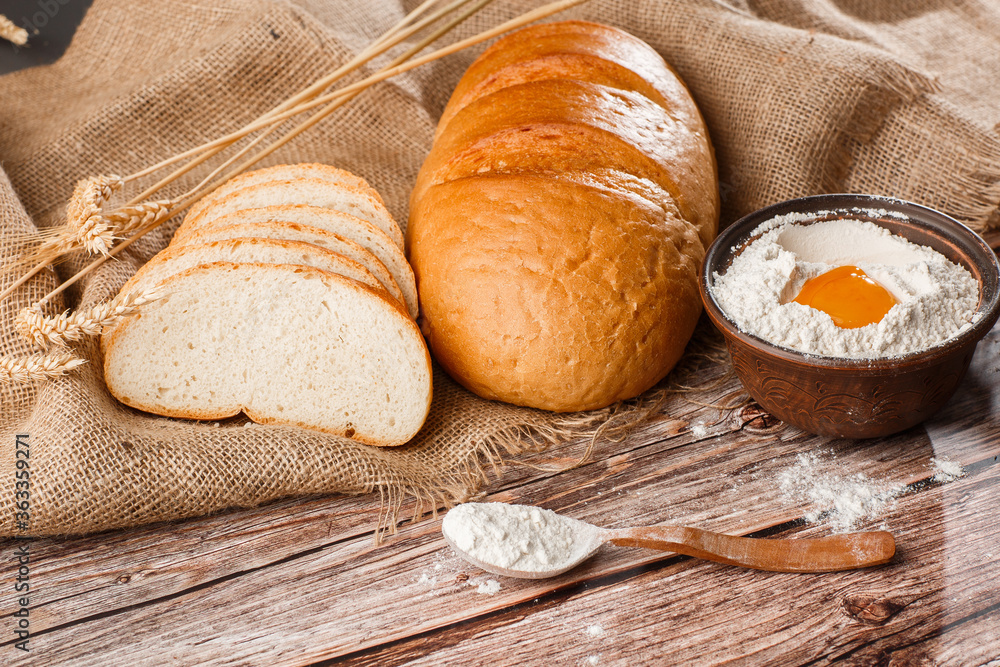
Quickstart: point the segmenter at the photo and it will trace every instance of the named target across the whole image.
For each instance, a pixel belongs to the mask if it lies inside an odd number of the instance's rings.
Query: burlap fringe
[[[668,398],[678,397],[699,405],[710,405],[690,399],[690,395],[712,390],[732,380],[734,373],[721,335],[704,320],[693,337],[685,354],[665,381],[642,396],[591,412],[567,413],[548,426],[519,425],[495,432],[480,442],[471,454],[437,484],[421,486],[403,482],[393,474],[383,484],[373,485],[367,492],[379,491],[380,499],[379,517],[373,536],[376,545],[397,532],[403,507],[409,497],[414,502],[410,521],[414,523],[428,517],[437,518],[439,508],[447,509],[476,497],[489,482],[487,468],[499,479],[502,466],[511,464],[529,467],[544,473],[554,474],[574,469],[590,462],[594,446],[603,439],[613,442],[620,442],[662,409]],[[568,465],[541,466],[507,458],[531,452],[541,452],[553,446],[584,439],[588,441],[585,451],[578,459]],[[725,369],[718,377],[693,385],[685,384],[685,379],[696,377],[706,364]],[[708,407],[729,411],[746,404],[747,397],[744,391],[736,391],[738,400]]]

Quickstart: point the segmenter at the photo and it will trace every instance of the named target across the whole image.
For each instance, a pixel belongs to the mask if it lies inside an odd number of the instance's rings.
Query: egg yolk
[[[896,302],[893,296],[881,285],[867,276],[863,270],[854,266],[840,266],[807,281],[794,301],[827,313],[838,327],[848,329],[861,327],[880,321]]]

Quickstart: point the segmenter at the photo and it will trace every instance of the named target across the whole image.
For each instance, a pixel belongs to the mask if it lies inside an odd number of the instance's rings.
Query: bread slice
[[[416,318],[418,314],[415,287],[408,295],[403,293],[389,269],[371,252],[358,243],[335,233],[317,227],[286,222],[273,222],[247,223],[219,226],[214,224],[229,217],[225,216],[210,225],[186,237],[179,245],[195,245],[207,242],[238,238],[264,238],[305,242],[317,245],[359,262],[373,274],[387,291],[400,301],[405,303],[411,316]],[[386,237],[384,242],[398,254],[398,248]],[[412,271],[408,271],[411,285],[413,284]],[[326,208],[317,210],[329,212]]]
[[[158,285],[171,276],[199,265],[221,261],[280,264],[297,264],[311,266],[353,279],[381,292],[385,292],[379,281],[360,263],[316,245],[302,242],[254,238],[221,240],[197,245],[186,245],[166,249],[155,256],[132,277],[123,290],[144,290]],[[393,298],[386,292],[387,298]]]
[[[239,189],[209,203],[196,215],[186,217],[181,229],[191,230],[224,215],[243,209],[282,205],[306,205],[332,209],[360,217],[374,224],[388,234],[399,248],[403,249],[403,238],[400,228],[381,202],[374,195],[354,186],[334,184],[317,178],[300,178],[293,180],[271,181],[260,183]]]
[[[299,178],[316,178],[336,184],[346,185],[359,188],[371,194],[384,204],[379,194],[362,178],[350,172],[328,165],[316,163],[299,163],[297,164],[283,164],[256,170],[235,176],[196,202],[189,210],[186,217],[197,217],[202,209],[212,202],[245,187],[274,180],[293,180]]]
[[[315,245],[357,262],[370,272],[382,287],[401,303],[406,303],[409,311],[410,307],[392,275],[383,263],[372,253],[356,243],[321,229],[288,223],[266,223],[262,224],[245,224],[220,227],[212,226],[189,236],[182,246],[197,245],[231,239],[267,239],[300,242]],[[411,316],[416,317],[416,311],[411,309]]]
[[[239,210],[206,222],[201,229],[243,224],[260,224],[277,223],[303,225],[323,229],[355,242],[371,252],[389,269],[401,290],[411,312],[417,312],[417,289],[413,271],[402,251],[386,233],[368,221],[346,213],[317,207],[300,205],[285,205]],[[180,229],[174,236],[171,246],[185,243],[196,231]]]
[[[374,446],[403,445],[419,431],[431,404],[432,376],[430,357],[418,328],[401,307],[375,291],[348,278],[307,266],[220,262],[195,267],[170,277],[163,284],[166,296],[143,307],[139,315],[119,322],[102,336],[105,378],[112,394],[127,405],[166,416],[194,419],[221,419],[243,412],[259,423],[294,425],[349,437]]]

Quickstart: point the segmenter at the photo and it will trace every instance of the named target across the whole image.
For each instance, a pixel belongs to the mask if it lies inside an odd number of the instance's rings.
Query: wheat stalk
[[[47,354],[38,354],[25,357],[17,357],[10,355],[0,356],[0,382],[7,383],[25,383],[37,380],[43,380],[63,375],[86,362],[85,360],[77,358],[67,351],[60,351]]]
[[[114,240],[113,232],[103,217],[103,207],[124,184],[124,178],[114,175],[89,177],[78,183],[67,205],[66,214],[65,233],[61,235],[71,248],[82,247],[92,254],[98,253],[106,255]]]
[[[162,294],[154,289],[143,292],[130,291],[121,293],[109,302],[97,305],[87,310],[74,313],[67,311],[55,317],[45,316],[42,312],[40,303],[21,310],[15,321],[15,328],[24,338],[47,351],[49,344],[66,345],[79,340],[86,336],[95,336],[100,334],[104,328],[112,325],[122,318],[135,314],[140,306],[161,298]]]
[[[0,13],[0,38],[7,40],[18,46],[22,46],[26,44],[29,35],[25,29],[20,27],[15,24],[5,16]]]

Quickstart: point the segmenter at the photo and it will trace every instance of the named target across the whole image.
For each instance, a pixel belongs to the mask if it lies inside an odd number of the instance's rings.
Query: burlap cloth
[[[834,191],[872,192],[904,197],[942,209],[981,230],[995,222],[1000,196],[1000,6],[968,1],[872,2],[868,0],[732,0],[597,0],[565,15],[614,24],[648,41],[678,69],[705,114],[719,160],[725,222],[761,206],[792,196]],[[592,432],[608,414],[556,415],[479,400],[437,372],[431,416],[415,442],[401,449],[382,450],[292,428],[187,422],[146,415],[118,404],[102,385],[100,353],[93,342],[80,350],[90,363],[56,382],[0,386],[0,534],[24,534],[14,526],[15,434],[29,434],[32,535],[85,533],[186,517],[303,494],[381,492],[390,512],[408,497],[438,502],[459,499],[482,484],[484,458]],[[0,76],[0,261],[9,262],[26,232],[58,223],[76,180],[93,174],[126,174],[234,129],[337,66],[398,20],[417,3],[388,0],[189,0],[96,0],[64,57],[53,65]],[[408,193],[431,142],[437,118],[458,78],[480,49],[475,48],[377,86],[270,158],[266,163],[316,161],[338,165],[365,177],[381,192],[394,216],[405,225]],[[66,307],[88,306],[111,297],[136,268],[164,245],[173,226],[150,236],[67,295]],[[29,347],[12,332],[13,315],[58,284],[55,273],[40,276],[0,305],[0,353],[25,353]],[[512,17],[538,3],[497,1],[454,33],[455,39]],[[79,258],[58,267],[63,279],[82,264]],[[169,193],[191,186],[194,175]],[[17,277],[6,272],[0,289]]]

